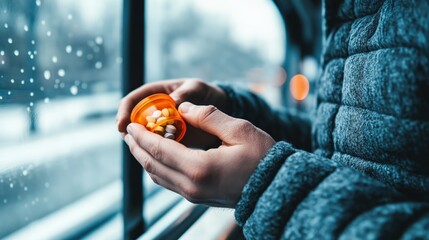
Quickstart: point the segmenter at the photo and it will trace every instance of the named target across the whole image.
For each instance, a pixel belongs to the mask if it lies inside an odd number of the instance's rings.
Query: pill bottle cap
[[[164,108],[170,108],[174,110],[176,114],[172,114],[172,116],[170,116],[164,121],[170,121],[174,120],[176,127],[178,128],[177,133],[176,141],[180,141],[184,137],[186,130],[186,125],[179,112],[175,106],[175,101],[167,94],[162,93],[158,93],[149,96],[140,101],[132,110],[130,118],[131,122],[135,123],[139,123],[146,126],[147,122],[146,117],[151,115],[152,111],[157,109],[160,110]],[[160,122],[153,127],[153,129],[162,124],[164,124]]]

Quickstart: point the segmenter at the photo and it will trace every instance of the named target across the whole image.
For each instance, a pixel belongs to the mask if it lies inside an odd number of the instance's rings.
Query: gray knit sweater
[[[323,72],[317,91],[318,101],[316,118],[311,122],[287,111],[271,109],[261,98],[247,91],[222,84],[233,104],[233,115],[250,121],[273,136],[278,142],[261,161],[244,188],[241,198],[236,207],[236,220],[243,229],[247,239],[429,239],[429,32],[429,0],[388,0],[384,1],[368,0],[341,1],[334,0],[324,3],[324,36]]]

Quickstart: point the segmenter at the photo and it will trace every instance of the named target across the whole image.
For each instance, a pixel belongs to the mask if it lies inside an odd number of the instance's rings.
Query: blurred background
[[[122,145],[114,120],[118,101],[121,97],[121,86],[126,79],[121,79],[123,56],[121,52],[122,47],[123,1],[116,0],[1,0],[0,5],[0,221],[0,237],[20,238],[30,233],[40,237],[47,236],[66,237],[71,235],[70,229],[83,229],[108,219],[117,223],[121,221],[120,211],[122,195],[121,174]],[[311,112],[315,105],[314,84],[319,72],[319,59],[307,55],[299,64],[300,73],[305,75],[302,81],[308,84],[309,89],[298,89],[300,95],[295,95],[290,88],[290,80],[294,77],[285,71],[284,64],[288,52],[287,29],[276,5],[271,0],[224,0],[208,1],[186,0],[146,0],[145,5],[146,26],[145,31],[145,78],[147,82],[159,81],[172,78],[197,77],[209,82],[222,81],[240,85],[258,93],[275,106],[288,105],[304,112]],[[160,207],[161,201],[172,204],[180,197],[171,193],[161,193],[157,206],[147,205],[145,218],[154,221],[166,208]],[[145,196],[154,198],[157,187],[149,181],[145,181]],[[116,224],[115,234],[109,236],[121,236],[120,224]],[[226,213],[231,220],[233,213]]]

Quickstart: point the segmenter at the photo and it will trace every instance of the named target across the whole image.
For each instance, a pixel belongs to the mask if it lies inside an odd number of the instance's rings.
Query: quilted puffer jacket
[[[251,239],[429,239],[429,24],[429,1],[425,0],[358,0],[342,1],[337,0],[324,2],[324,33],[323,74],[317,86],[317,111],[312,121],[284,110],[273,110],[259,97],[245,90],[226,85],[220,85],[228,94],[233,105],[233,116],[246,119],[270,134],[278,141],[262,160],[245,186],[235,212],[237,222],[243,229],[245,237]]]

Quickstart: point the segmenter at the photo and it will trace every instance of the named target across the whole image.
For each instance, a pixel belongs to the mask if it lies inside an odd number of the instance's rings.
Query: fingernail
[[[130,134],[132,134],[133,128],[132,124],[129,124],[127,127],[127,132]]]
[[[179,106],[179,110],[181,113],[185,113],[189,112],[189,111],[194,105],[189,102],[185,102],[183,103]]]

